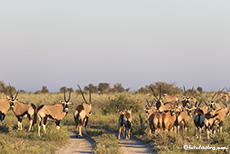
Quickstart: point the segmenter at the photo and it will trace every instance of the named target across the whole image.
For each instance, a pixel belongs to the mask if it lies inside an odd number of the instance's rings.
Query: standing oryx
[[[82,128],[85,123],[85,134],[86,132],[86,128],[89,118],[89,117],[91,114],[91,107],[92,109],[91,100],[91,92],[89,92],[89,103],[87,102],[81,89],[79,85],[78,85],[80,92],[83,98],[84,102],[83,104],[77,106],[74,112],[74,116],[76,127],[79,125],[79,136],[77,137],[82,137]]]
[[[71,102],[70,101],[71,91],[69,91],[69,95],[68,100],[66,100],[65,91],[64,92],[64,101],[60,101],[62,102],[57,104],[51,105],[43,105],[39,106],[37,110],[38,120],[38,135],[40,136],[41,123],[42,125],[43,123],[43,129],[46,134],[46,130],[47,118],[49,118],[56,121],[55,122],[58,130],[60,127],[60,122],[68,113],[69,109],[69,105],[73,103]]]
[[[4,121],[7,111],[11,110],[10,109],[10,104],[8,99],[0,99],[0,120],[3,125]]]
[[[127,110],[127,108],[124,112],[122,111],[120,112],[119,123],[119,132],[118,139],[120,139],[121,132],[122,130],[122,132],[123,136],[122,134],[123,140],[126,136],[126,139],[130,139],[130,132],[132,119],[131,110]]]
[[[155,133],[161,133],[163,131],[162,124],[162,117],[161,112],[158,112],[154,105],[153,101],[150,106],[150,104],[146,98],[147,104],[148,105],[146,105],[144,110],[145,110],[147,118],[148,118],[149,124],[149,133],[150,135],[152,130],[154,130]]]
[[[37,116],[36,118],[37,114],[36,111],[36,107],[35,105],[31,103],[32,104],[25,104],[20,102],[19,103],[17,99],[18,91],[15,96],[14,98],[12,94],[12,89],[10,85],[10,97],[8,97],[8,100],[10,104],[10,108],[12,109],[18,120],[18,130],[22,130],[22,121],[23,117],[27,116],[29,119],[30,123],[28,131],[30,131],[36,122]]]
[[[168,102],[176,102],[174,101],[178,102],[178,100],[179,100],[177,96],[171,96],[167,94],[163,94],[164,98],[165,96],[165,101]]]
[[[215,135],[215,127],[218,127],[218,129],[220,133],[221,134],[222,134],[222,130],[223,122],[225,118],[225,116],[229,114],[228,107],[227,103],[225,102],[222,103],[226,106],[218,110],[216,110],[216,111],[211,108],[210,107],[211,111],[210,111],[206,114],[205,115],[204,123],[206,128],[207,134],[207,139],[209,139],[213,132]]]
[[[10,104],[7,96],[7,99],[0,99],[0,120],[3,125],[6,114],[10,109]],[[5,88],[5,87],[3,83],[1,81],[1,86],[2,86],[4,90]]]

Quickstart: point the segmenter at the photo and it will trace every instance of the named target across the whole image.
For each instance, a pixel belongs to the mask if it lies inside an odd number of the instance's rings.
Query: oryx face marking
[[[69,102],[63,102],[63,112],[68,112],[69,110]]]

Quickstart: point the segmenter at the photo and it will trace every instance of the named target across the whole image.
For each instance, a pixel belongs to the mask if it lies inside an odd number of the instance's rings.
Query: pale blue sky
[[[73,87],[76,90],[79,83],[82,87],[92,83],[96,85],[101,82],[107,82],[113,84],[117,82],[121,82],[125,88],[130,87],[132,91],[154,82],[161,81],[171,83],[176,82],[179,87],[183,85],[189,88],[200,86],[207,90],[219,90],[226,86],[230,87],[230,73],[229,69],[230,63],[230,1],[196,0],[191,1],[179,0],[161,0],[157,1],[151,0],[118,0],[114,1],[104,0],[90,1],[86,0],[82,1],[72,0],[65,1],[57,0],[41,0],[37,1],[33,0],[0,0],[0,50],[1,58],[0,62],[1,70],[0,79],[15,86],[18,89],[22,89],[28,91],[33,91],[40,90],[43,85],[46,85],[50,91],[58,91],[61,86]]]

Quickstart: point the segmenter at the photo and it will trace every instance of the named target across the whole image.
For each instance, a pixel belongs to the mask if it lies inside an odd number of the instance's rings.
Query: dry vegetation
[[[151,134],[153,135],[147,135],[148,129],[148,122],[144,110],[144,106],[146,103],[146,99],[152,100],[153,96],[149,93],[145,94],[130,92],[123,92],[114,94],[110,93],[106,94],[92,94],[92,114],[89,120],[89,127],[99,127],[103,130],[97,130],[89,129],[90,135],[97,143],[94,153],[103,153],[112,151],[117,152],[118,147],[115,136],[104,132],[104,129],[112,131],[118,131],[118,124],[119,110],[123,110],[125,108],[133,108],[133,119],[131,135],[135,135],[142,140],[151,144],[154,150],[160,153],[202,153],[205,151],[199,150],[186,151],[182,149],[184,144],[193,145],[211,145],[217,147],[225,146],[229,148],[230,142],[230,118],[229,116],[225,119],[223,127],[223,136],[218,135],[218,134],[209,141],[206,140],[206,132],[203,132],[202,139],[198,140],[194,135],[195,126],[191,118],[188,127],[189,132],[183,136],[182,134],[166,133],[159,135]],[[41,138],[37,136],[37,124],[32,132],[27,132],[29,125],[28,119],[23,119],[23,131],[19,131],[16,129],[17,125],[17,120],[12,111],[9,111],[6,116],[4,125],[0,125],[0,149],[1,153],[54,153],[57,148],[64,145],[69,137],[69,132],[75,130],[73,114],[75,107],[83,102],[82,97],[76,93],[72,93],[71,100],[74,104],[70,108],[70,112],[61,122],[61,129],[56,131],[54,122],[48,121],[47,134],[42,134]],[[59,93],[45,93],[47,94],[20,93],[18,97],[19,101],[26,103],[34,103],[37,107],[42,104],[52,104],[59,103],[63,98],[63,94]],[[204,100],[211,96],[209,93],[197,93],[195,95],[199,102],[200,101]],[[218,153],[216,151],[208,150],[209,153]],[[0,94],[0,98],[5,98],[5,94]],[[227,151],[219,150],[218,152],[227,153]],[[183,95],[176,95],[181,99]],[[70,126],[68,127],[63,127],[63,125]]]

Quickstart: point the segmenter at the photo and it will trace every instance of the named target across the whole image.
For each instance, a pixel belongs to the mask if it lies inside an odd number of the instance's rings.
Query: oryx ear
[[[64,104],[66,102],[61,100],[60,99],[60,103]]]
[[[10,99],[10,97],[8,95],[6,96],[9,101]]]

